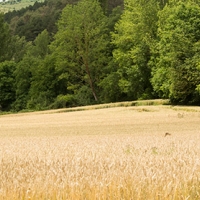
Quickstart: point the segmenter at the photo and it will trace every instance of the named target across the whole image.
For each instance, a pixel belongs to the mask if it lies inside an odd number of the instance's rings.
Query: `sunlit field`
[[[4,115],[0,116],[0,200],[24,200],[28,199],[35,200],[117,200],[200,200],[200,108],[196,107],[144,106],[134,106],[132,107],[121,107],[79,111],[75,112],[37,112],[33,113]],[[165,137],[165,133],[171,133]]]

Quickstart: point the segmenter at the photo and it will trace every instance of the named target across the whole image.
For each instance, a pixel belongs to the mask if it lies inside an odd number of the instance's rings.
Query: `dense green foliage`
[[[5,22],[4,24],[4,19],[2,14],[0,12],[0,62],[4,61],[6,59],[10,59],[8,58],[9,50],[8,45],[10,42],[11,37],[8,25]]]
[[[191,1],[184,2],[174,2],[167,6],[161,11],[159,13],[158,30],[157,53],[154,57],[154,60],[152,70],[152,82],[154,89],[159,95],[161,97],[169,97],[173,103],[191,104],[195,104],[200,102],[200,96],[197,87],[200,82],[200,72],[197,66],[200,61],[199,57],[200,45],[200,8],[198,4]]]
[[[115,33],[112,34],[113,38],[113,42],[116,47],[113,52],[114,60],[118,64],[117,73],[119,77],[118,82],[119,87],[122,94],[126,95],[128,99],[148,98],[152,98],[152,91],[150,81],[151,70],[148,65],[149,60],[151,55],[150,52],[150,47],[153,39],[155,38],[157,29],[156,25],[157,21],[157,15],[159,8],[157,0],[148,0],[150,1],[143,0],[137,1],[127,0],[125,10],[120,20],[116,24],[115,29]]]
[[[2,110],[9,110],[11,107],[12,102],[16,101],[15,100],[15,95],[14,76],[14,72],[16,65],[14,62],[10,61],[5,61],[0,63],[0,106]]]
[[[159,98],[169,98],[174,104],[200,104],[200,4],[198,0],[167,1],[155,0],[124,0],[114,0],[110,1],[104,0],[47,0],[42,3],[37,2],[32,6],[0,16],[0,109],[18,111],[27,109],[36,110],[102,103],[129,100]]]
[[[69,5],[64,8],[62,14],[61,18],[58,22],[58,32],[56,33],[54,42],[52,42],[52,51],[57,61],[57,70],[61,72],[60,79],[64,79],[68,82],[67,90],[69,94],[78,95],[77,101],[81,104],[86,104],[92,102],[92,95],[94,100],[98,102],[98,83],[102,77],[104,69],[107,65],[107,53],[108,39],[106,27],[107,27],[106,22],[107,20],[98,2],[95,1],[88,6],[88,1],[82,0],[78,5],[74,6]],[[84,98],[85,103],[82,102]]]

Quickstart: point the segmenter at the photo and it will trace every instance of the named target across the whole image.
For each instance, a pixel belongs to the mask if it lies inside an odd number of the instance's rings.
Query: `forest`
[[[40,110],[80,106],[103,103],[163,98],[170,100],[171,104],[194,105],[200,105],[200,0],[69,0],[46,0],[42,2],[36,2],[31,6],[10,12],[0,14],[0,111],[9,111],[16,112],[30,110]]]

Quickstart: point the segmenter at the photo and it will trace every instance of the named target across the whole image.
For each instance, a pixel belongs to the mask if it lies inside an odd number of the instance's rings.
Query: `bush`
[[[90,105],[94,103],[94,98],[92,92],[90,88],[86,86],[82,86],[78,91],[76,95],[75,94],[75,99],[77,103],[78,106],[81,106]]]
[[[64,108],[69,106],[73,106],[74,104],[74,96],[70,94],[66,94],[68,95],[58,95],[55,101],[50,107],[51,108]]]

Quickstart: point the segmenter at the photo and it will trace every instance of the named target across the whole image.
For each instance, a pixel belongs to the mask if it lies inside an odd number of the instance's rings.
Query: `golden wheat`
[[[115,108],[64,113],[43,114],[39,113],[0,116],[0,199],[5,200],[15,200],[28,199],[37,200],[41,199],[58,200],[80,200],[84,199],[91,200],[109,199],[145,200],[192,199],[190,200],[200,199],[200,115],[198,109],[194,112],[181,110],[183,117],[178,117],[179,110],[175,110],[165,106],[137,107]],[[172,133],[170,137],[164,137],[166,132]]]

